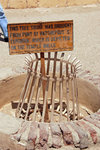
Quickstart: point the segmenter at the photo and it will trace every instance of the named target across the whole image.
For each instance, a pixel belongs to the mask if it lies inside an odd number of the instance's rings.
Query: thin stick
[[[36,62],[34,72],[35,74],[37,72],[38,62],[38,56],[35,52],[36,60]],[[29,102],[30,96],[32,91],[31,90],[32,90],[32,86],[34,85],[32,85],[34,78],[34,74],[33,77],[32,81],[31,86],[28,97],[27,102],[28,104]]]
[[[42,76],[39,78],[37,90],[36,99],[35,107],[33,115],[33,121],[35,121],[36,117],[36,112],[38,107],[39,99],[40,92],[42,85]]]
[[[48,91],[49,85],[49,77],[46,78],[48,78],[47,81],[45,90],[45,94],[44,99],[43,108],[42,121],[43,123],[45,120],[45,116],[46,110],[47,98]],[[47,121],[47,120],[46,119],[46,121]]]
[[[69,118],[69,80],[70,79],[66,80],[66,98],[67,110],[67,121],[71,120]]]
[[[48,58],[47,71],[47,75],[49,75],[50,67],[50,57],[51,53],[49,51],[48,54]]]
[[[60,78],[62,78],[62,79],[59,83],[59,95],[60,109],[60,121],[62,121],[62,106],[63,108],[62,104],[63,92],[62,88],[63,86],[63,82],[62,71],[63,61],[62,63],[62,59],[61,57],[60,64]]]
[[[29,94],[27,102],[28,103],[27,112],[26,110],[25,120],[27,120],[28,115],[31,103],[34,91],[34,89],[36,81],[36,77],[37,73],[36,73],[38,65],[38,56],[35,52],[36,61],[35,70],[34,69],[35,75],[33,75],[32,81]]]
[[[62,95],[63,89],[62,91],[62,86],[63,78],[62,81],[60,81],[59,85],[60,83],[59,88],[59,95],[60,107],[60,123],[62,120]]]
[[[26,89],[29,79],[30,75],[29,77],[29,73],[28,72],[25,82],[23,89],[21,93],[20,100],[17,107],[15,114],[16,118],[17,116],[17,114],[19,110],[20,105],[22,101],[25,94]]]
[[[35,85],[36,81],[36,73],[33,77],[30,91],[30,95],[29,93],[30,97],[29,95],[28,105],[25,117],[25,120],[27,120],[28,115],[31,103],[33,95]]]
[[[79,104],[78,97],[78,89],[77,84],[76,73],[74,76],[74,84],[75,90],[76,102],[77,115],[77,119],[79,120],[80,116]]]
[[[67,110],[67,121],[71,120],[69,118],[69,76],[68,69],[69,71],[68,64],[67,62],[66,64],[66,77],[68,77],[68,80],[66,80],[66,98]]]
[[[20,100],[17,108],[16,113],[15,115],[19,117],[21,113],[23,105],[24,105],[25,100],[29,87],[30,82],[31,78],[30,80],[31,74],[31,69],[30,72],[27,73],[27,77],[24,85],[23,91],[22,91]],[[32,61],[30,68],[32,68],[33,64],[33,63]],[[21,109],[20,106],[20,104],[21,105]],[[19,115],[18,113],[19,110]],[[22,101],[22,105],[21,103]],[[20,108],[20,111],[19,109]]]
[[[73,120],[75,120],[75,92],[74,89],[75,91],[74,86],[73,76],[71,79],[71,83],[72,95],[73,107]],[[73,67],[71,65],[71,73],[73,73]]]
[[[54,57],[53,72],[53,76],[52,76],[54,79],[56,72],[56,66],[57,56],[57,52],[55,52]],[[54,82],[52,82],[51,95],[51,102],[52,104],[53,94],[53,87],[54,89],[53,85],[54,87]]]
[[[55,121],[54,120],[54,109],[55,99],[56,87],[56,78],[55,76],[55,81],[53,82],[52,95],[52,104],[51,117],[51,122]]]
[[[20,116],[23,106],[24,105],[26,96],[29,88],[30,82],[29,83],[27,86],[27,89],[22,102],[19,112],[19,116]],[[36,72],[38,64],[38,59],[36,59],[35,70]],[[28,103],[30,98],[31,92],[31,90],[28,97],[28,102],[26,103]],[[32,61],[31,70],[32,72],[33,63]],[[36,58],[38,58],[37,54],[35,54]],[[31,81],[31,80],[30,79],[30,81]]]

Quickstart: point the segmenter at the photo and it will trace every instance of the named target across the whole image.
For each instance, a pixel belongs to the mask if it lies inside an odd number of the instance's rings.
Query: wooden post
[[[72,75],[71,81],[71,85],[72,93],[72,97],[73,109],[73,120],[75,120],[75,91],[74,87],[75,89],[74,84],[74,77]],[[71,65],[71,73],[73,73],[73,67]]]
[[[41,63],[41,72],[42,76],[46,76],[45,71],[45,62],[44,53],[42,52],[40,53]],[[46,108],[44,120],[46,122],[50,121],[49,120],[48,107],[48,101],[46,101]],[[43,90],[43,102],[44,104],[45,93],[46,83],[47,82],[43,80],[42,84]]]
[[[31,120],[35,121],[36,117],[36,112],[38,108],[39,99],[41,87],[42,87],[42,76],[41,74],[39,81],[38,82],[38,86],[36,96],[35,109],[34,107],[33,119]]]
[[[66,80],[66,97],[67,111],[67,121],[70,121],[69,114],[69,70],[68,63],[66,63],[66,77],[68,77],[68,80]]]
[[[56,66],[57,56],[57,52],[55,52],[54,57],[53,72],[53,78],[55,78],[56,72]],[[54,80],[52,83],[51,96],[51,105],[52,103],[53,95],[53,91],[54,87],[53,87],[55,83],[54,84]]]

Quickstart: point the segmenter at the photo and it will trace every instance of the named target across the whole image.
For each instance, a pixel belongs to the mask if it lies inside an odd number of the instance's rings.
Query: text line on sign
[[[9,44],[10,54],[16,54],[33,53],[49,52],[64,51],[69,51],[73,50],[73,22],[72,20],[70,21],[63,21],[49,22],[31,23],[12,24],[8,24],[8,28]]]

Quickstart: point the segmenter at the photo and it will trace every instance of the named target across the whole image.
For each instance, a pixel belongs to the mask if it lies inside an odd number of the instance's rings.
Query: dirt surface
[[[71,53],[74,57],[75,56],[81,61],[83,70],[89,70],[94,73],[100,73],[100,21],[99,23],[100,17],[100,5],[86,5],[88,6],[75,7],[71,7],[53,8],[42,8],[22,9],[11,9],[5,10],[5,13],[7,17],[8,21],[8,23],[23,23],[30,22],[49,21],[56,21],[69,20],[73,20],[74,22],[74,48],[72,52],[66,52],[67,54]],[[5,76],[6,76],[4,72],[8,73],[6,72],[8,71],[11,75],[12,71],[20,70],[24,65],[24,57],[27,55],[12,55],[14,56],[9,55],[9,48],[8,43],[3,42],[3,36],[0,30],[0,69],[1,75],[0,73],[0,78],[3,78],[2,71]],[[60,51],[59,54],[60,56]]]
[[[6,104],[11,103],[8,105],[6,105],[6,107],[2,109],[4,112],[8,112],[9,113],[8,107],[11,111],[11,106],[13,109],[13,102],[15,101],[19,101],[21,92],[25,81],[26,75],[25,73],[24,75],[22,75],[15,77],[9,78],[1,81],[0,84],[0,107],[4,106]],[[88,82],[84,80],[80,79],[76,80],[78,81],[78,90],[79,92],[78,97],[81,107],[81,113],[86,116],[87,115],[97,111],[100,107],[100,92],[95,86]],[[63,98],[66,99],[66,90],[64,84],[63,87]],[[59,91],[56,95],[56,99],[59,98],[59,93],[58,95]],[[48,93],[48,97],[50,97],[50,95],[52,94]],[[58,84],[57,86],[59,86]],[[14,111],[15,113],[15,110]]]

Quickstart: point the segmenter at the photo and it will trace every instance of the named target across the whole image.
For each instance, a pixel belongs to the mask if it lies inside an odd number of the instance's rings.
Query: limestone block
[[[40,125],[40,135],[39,142],[42,146],[42,147],[47,143],[49,134],[49,129],[48,124],[44,123],[40,123],[39,127]]]
[[[68,127],[67,128],[67,124],[63,123],[60,123],[59,125],[62,131],[64,141],[65,145],[72,145],[73,143],[73,139],[72,134]]]
[[[4,133],[9,135],[12,134],[16,133],[20,127],[22,122],[22,120],[20,120],[14,117],[12,117],[6,114],[0,112],[0,133]]]
[[[66,7],[67,5],[66,0],[58,0],[58,5],[56,6],[61,7]]]
[[[9,0],[8,7],[9,8],[13,8],[17,9],[18,7],[18,9],[22,8],[26,8],[27,6],[27,4],[25,0],[16,0],[18,1],[14,0]]]
[[[58,0],[48,0],[50,1],[46,0],[39,0],[39,7],[54,7],[58,6]]]
[[[70,122],[70,124],[75,131],[77,132],[80,139],[80,147],[81,149],[88,148],[88,136],[87,132],[84,131],[86,130],[84,130],[74,122]]]
[[[68,7],[69,6],[82,5],[92,4],[97,3],[97,0],[67,0]]]
[[[62,145],[62,134],[60,129],[58,125],[59,124],[51,123],[50,122],[50,126],[52,134],[52,146],[55,148],[60,148]]]
[[[28,0],[27,3],[27,7],[30,8],[38,7],[38,0]]]
[[[0,2],[2,6],[4,9],[8,7],[8,0],[0,0]]]
[[[88,125],[86,121],[82,121],[81,119],[80,123],[82,127],[83,125],[83,128],[87,131],[88,130],[92,139],[93,143],[96,144],[97,142],[97,134],[95,130],[96,129],[94,129],[90,126]]]

